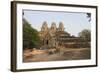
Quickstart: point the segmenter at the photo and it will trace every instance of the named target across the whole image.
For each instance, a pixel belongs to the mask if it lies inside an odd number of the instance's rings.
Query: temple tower
[[[50,30],[52,32],[56,32],[57,26],[56,28],[56,23],[54,22],[52,22]]]
[[[64,26],[62,22],[59,23],[58,31],[64,31]]]
[[[41,29],[42,32],[48,31],[48,25],[46,21],[44,21]]]

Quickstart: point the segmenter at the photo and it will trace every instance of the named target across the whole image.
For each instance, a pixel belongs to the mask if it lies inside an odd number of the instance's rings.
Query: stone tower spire
[[[58,31],[64,31],[64,26],[62,22],[59,23]]]
[[[44,21],[42,25],[41,31],[48,31],[48,25],[46,21]]]
[[[54,32],[55,32],[57,28],[56,27],[56,23],[54,22],[52,22],[50,30]]]

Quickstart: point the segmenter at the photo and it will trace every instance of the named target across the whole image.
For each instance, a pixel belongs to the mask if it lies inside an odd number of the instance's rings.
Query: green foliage
[[[83,30],[79,33],[79,37],[80,37],[84,38],[90,41],[91,39],[91,31],[89,29],[85,29]]]
[[[24,18],[23,21],[23,48],[34,48],[35,46],[35,48],[39,47],[41,42],[40,38],[38,34],[38,31],[32,27],[31,26]]]

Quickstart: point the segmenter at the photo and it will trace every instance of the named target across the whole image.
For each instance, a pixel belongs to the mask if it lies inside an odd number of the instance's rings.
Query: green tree
[[[79,33],[79,37],[85,38],[86,39],[90,41],[91,39],[91,31],[89,29],[85,29],[80,32]]]
[[[38,34],[38,31],[32,27],[31,28],[31,24],[29,24],[29,22],[27,20],[23,19],[23,46],[24,50],[26,48],[35,48],[33,47],[39,48],[41,42],[40,38]]]

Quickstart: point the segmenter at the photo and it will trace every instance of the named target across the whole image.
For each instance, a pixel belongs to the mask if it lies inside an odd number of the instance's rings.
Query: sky
[[[87,17],[86,13],[72,12],[67,12],[53,11],[41,11],[37,10],[39,11],[33,10],[23,10],[24,13],[23,18],[25,18],[31,25],[31,26],[39,31],[41,30],[42,25],[44,21],[47,21],[48,27],[50,28],[52,22],[55,22],[57,27],[59,26],[59,22],[63,22],[65,30],[66,31],[72,35],[77,36],[78,36],[78,33],[83,30],[86,29],[91,29],[91,23],[90,23],[88,18]]]

